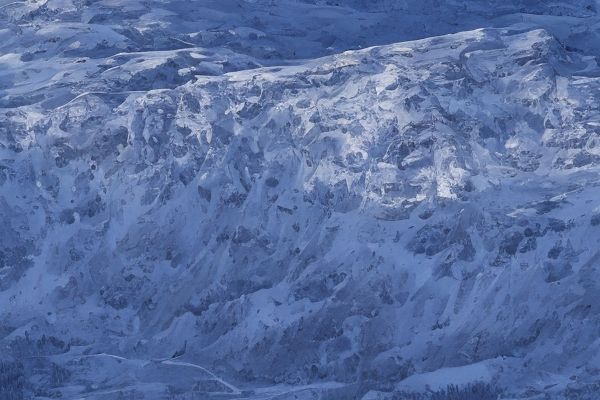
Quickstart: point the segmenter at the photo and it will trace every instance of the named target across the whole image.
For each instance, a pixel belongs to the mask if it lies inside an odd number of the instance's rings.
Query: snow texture
[[[0,0],[0,399],[251,399],[392,400],[599,399],[600,379],[600,3],[587,0]]]

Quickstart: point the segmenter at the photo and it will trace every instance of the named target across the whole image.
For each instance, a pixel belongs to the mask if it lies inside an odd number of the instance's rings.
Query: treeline
[[[24,372],[24,365],[20,362],[0,361],[0,399],[5,400],[23,400],[24,396],[25,377]]]

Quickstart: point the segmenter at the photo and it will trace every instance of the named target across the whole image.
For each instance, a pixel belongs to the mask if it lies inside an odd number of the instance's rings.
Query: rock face
[[[176,399],[237,398],[274,399],[486,399],[507,398],[594,399],[600,384],[598,348],[600,240],[600,79],[597,4],[592,1],[277,1],[92,1],[60,0],[13,2],[0,0],[0,345],[0,398]]]

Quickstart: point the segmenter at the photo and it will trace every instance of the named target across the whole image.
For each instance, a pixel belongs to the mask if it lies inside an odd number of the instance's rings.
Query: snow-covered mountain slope
[[[396,1],[283,1],[55,1],[0,2],[0,293],[1,395],[10,398],[169,398],[342,399],[451,398],[454,384],[465,398],[594,398],[599,380],[597,270],[600,264],[599,141],[600,125],[596,3],[585,1],[572,2]]]

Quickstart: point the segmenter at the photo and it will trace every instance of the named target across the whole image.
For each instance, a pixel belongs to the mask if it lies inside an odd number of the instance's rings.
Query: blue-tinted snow
[[[600,68],[600,20],[596,1],[326,0],[161,0],[0,0],[0,399],[406,399],[596,399],[600,383],[598,281],[600,226]]]

